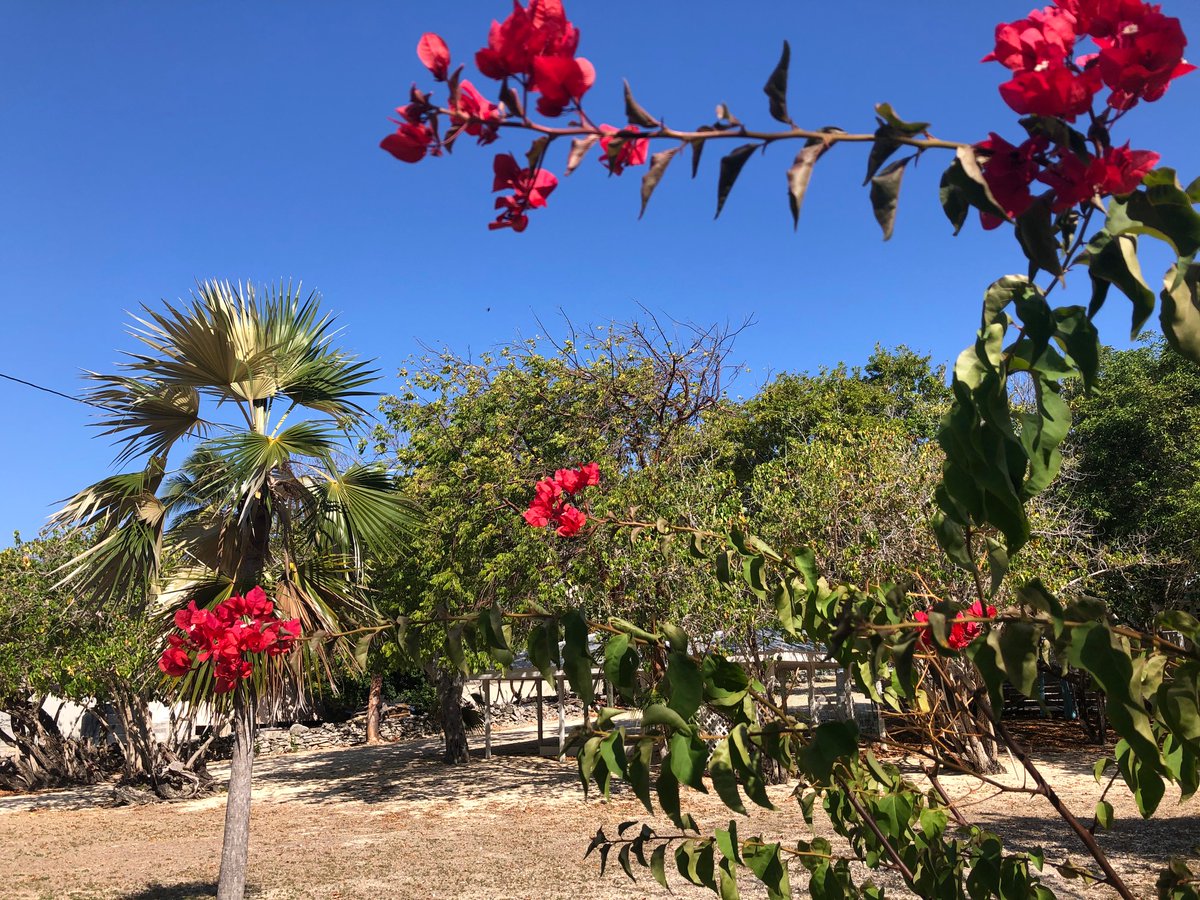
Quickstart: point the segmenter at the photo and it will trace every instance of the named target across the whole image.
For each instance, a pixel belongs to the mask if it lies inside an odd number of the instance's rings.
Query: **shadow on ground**
[[[214,881],[197,881],[170,885],[157,883],[153,883],[139,891],[120,895],[123,900],[207,900],[216,896],[218,884]],[[246,895],[253,897],[255,892],[248,890]]]
[[[269,765],[255,770],[255,789],[273,793],[273,802],[323,803],[356,800],[364,803],[445,801],[453,803],[489,799],[506,794],[523,799],[580,787],[573,762],[560,764],[537,757],[535,745],[510,745],[495,748],[496,754],[491,760],[483,760],[481,751],[474,751],[472,762],[465,767],[444,765],[435,747],[406,744],[358,747],[271,759]]]

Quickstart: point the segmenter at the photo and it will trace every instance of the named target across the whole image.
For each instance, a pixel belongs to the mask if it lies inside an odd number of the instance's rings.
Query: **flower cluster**
[[[983,61],[996,61],[1013,72],[1010,80],[999,87],[1003,99],[1015,112],[1036,118],[1025,120],[1031,137],[1016,146],[995,134],[974,146],[982,158],[981,169],[995,200],[1009,219],[1023,215],[1038,199],[1034,194],[1035,181],[1050,188],[1041,195],[1056,214],[1105,196],[1133,192],[1159,159],[1156,153],[1111,145],[1108,126],[1140,100],[1152,101],[1161,97],[1172,80],[1196,68],[1182,59],[1186,41],[1179,20],[1162,14],[1159,6],[1138,0],[1056,0],[1055,5],[1030,12],[1029,17],[997,26],[995,48]],[[1086,114],[1092,123],[1087,137],[1063,128],[1056,143],[1038,126],[1037,117],[1071,122]],[[1095,96],[1108,86],[1107,111],[1094,111]],[[982,213],[984,228],[996,228],[1003,220],[998,215]],[[1077,55],[1079,42],[1089,37],[1096,51]]]
[[[983,633],[983,623],[978,621],[963,621],[964,613],[960,611],[952,622],[947,638],[947,643],[951,649],[958,650],[964,649]],[[985,606],[977,599],[965,613],[975,619],[993,618],[996,614],[996,608],[991,605]],[[930,649],[933,645],[929,625],[922,630],[920,639],[923,646]],[[928,623],[928,612],[919,610],[913,613],[915,621]]]
[[[586,515],[568,500],[587,486],[599,485],[599,468],[593,461],[576,469],[558,469],[553,477],[540,480],[535,487],[535,495],[523,517],[528,524],[536,528],[554,526],[558,535],[568,537],[577,534],[587,521]]]
[[[175,624],[182,634],[172,633],[158,664],[162,671],[171,677],[183,677],[197,664],[212,659],[215,679],[214,692],[220,694],[231,692],[239,682],[252,674],[253,666],[245,654],[262,653],[274,657],[290,651],[300,633],[299,620],[280,620],[275,615],[274,606],[260,586],[243,595],[234,595],[211,610],[197,607],[194,601],[174,614]]]
[[[475,54],[475,66],[486,77],[502,82],[501,96],[517,109],[490,101],[468,80],[459,78],[461,67],[452,73],[450,51],[442,37],[429,32],[420,37],[416,55],[436,81],[448,83],[449,93],[446,109],[439,109],[427,95],[413,86],[408,105],[397,108],[396,131],[386,136],[379,146],[401,161],[412,163],[450,150],[460,131],[474,137],[483,146],[497,140],[502,121],[515,114],[529,124],[513,86],[537,96],[537,113],[552,118],[574,110],[589,127],[580,102],[595,81],[595,70],[587,59],[576,56],[581,33],[567,17],[561,0],[528,0],[527,7],[514,0],[512,13],[502,22],[493,21],[485,47]],[[510,153],[495,157],[493,192],[512,191],[494,201],[500,215],[489,226],[492,230],[510,228],[520,233],[528,226],[527,211],[545,206],[547,196],[557,184],[557,178],[536,162],[522,168]],[[648,156],[648,140],[630,136],[639,130],[634,124],[618,128],[601,125],[600,162],[612,174],[620,175],[626,167],[645,164]],[[439,116],[446,114],[450,125],[443,136],[439,131]]]
[[[983,61],[996,61],[1013,72],[1012,78],[999,89],[1003,98],[1016,113],[1054,117],[1070,121],[1091,111],[1093,98],[1104,86],[1109,88],[1108,106],[1125,111],[1141,100],[1158,100],[1166,91],[1170,81],[1196,68],[1182,59],[1186,41],[1179,19],[1162,15],[1160,6],[1137,0],[1057,0],[1054,6],[1031,12],[1027,18],[997,26],[996,46]],[[1090,37],[1098,52],[1075,56],[1078,41]]]

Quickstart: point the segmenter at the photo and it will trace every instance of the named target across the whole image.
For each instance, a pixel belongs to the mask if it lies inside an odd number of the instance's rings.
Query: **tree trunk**
[[[250,812],[255,731],[255,703],[248,684],[242,683],[235,689],[233,723],[234,734],[217,900],[242,900],[245,892],[250,832]]]
[[[372,674],[369,694],[366,723],[368,744],[381,744],[380,729],[380,718],[381,714],[383,677],[380,673]]]
[[[443,670],[438,672],[437,686],[441,723],[445,745],[443,760],[448,764],[457,765],[469,763],[470,757],[462,711],[462,696],[466,678],[456,669],[452,671]]]

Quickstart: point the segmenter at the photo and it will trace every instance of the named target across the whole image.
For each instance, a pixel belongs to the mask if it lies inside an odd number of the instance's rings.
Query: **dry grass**
[[[631,884],[615,865],[601,880],[595,858],[582,860],[583,849],[599,824],[614,833],[618,821],[643,817],[641,805],[626,792],[607,802],[583,797],[572,765],[523,756],[502,756],[461,769],[449,769],[436,760],[434,741],[363,747],[261,759],[256,768],[250,873],[251,896],[259,898],[497,898],[666,897],[646,872]],[[105,789],[0,798],[0,891],[9,898],[190,898],[214,895],[223,815],[223,798],[111,809],[96,807]],[[1182,807],[1167,799],[1157,819],[1143,823],[1125,796],[1117,795],[1117,826],[1101,840],[1141,895],[1153,895],[1154,872],[1173,854],[1196,857],[1200,833],[1200,809],[1194,802]],[[1083,855],[1042,802],[1012,794],[993,797],[964,778],[949,778],[946,786],[964,800],[966,812],[1020,847],[1042,846],[1082,861]],[[1089,771],[1095,753],[1081,746],[1076,753],[1043,754],[1044,765],[1070,804],[1088,821],[1099,791]],[[739,828],[744,836],[761,830],[769,839],[809,833],[785,786],[774,790],[780,812],[755,811]],[[722,825],[730,817],[712,798],[689,793],[690,807],[703,827]],[[1078,889],[1054,875],[1053,887],[1063,896],[1104,897],[1104,891]],[[673,883],[677,897],[713,897],[675,877]],[[743,896],[763,896],[746,877]],[[803,878],[797,873],[792,882],[801,896]]]

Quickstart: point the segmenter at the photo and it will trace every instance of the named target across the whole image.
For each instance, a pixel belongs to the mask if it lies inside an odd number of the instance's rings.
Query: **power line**
[[[0,373],[1,378],[17,383],[72,401],[113,412],[121,412],[121,410],[83,398],[78,397],[13,376],[4,373]]]

